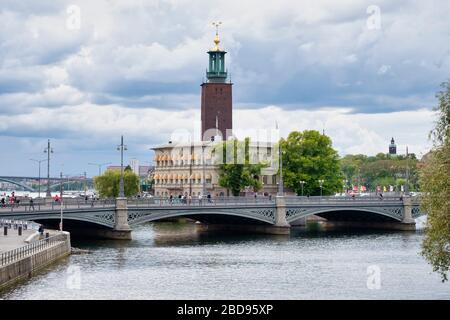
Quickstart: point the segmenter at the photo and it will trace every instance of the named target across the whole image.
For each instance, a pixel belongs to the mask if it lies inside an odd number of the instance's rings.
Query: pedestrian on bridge
[[[6,205],[5,199],[6,198],[2,197],[0,202],[2,207],[5,207]]]
[[[35,211],[33,198],[30,198],[29,205],[29,209]]]

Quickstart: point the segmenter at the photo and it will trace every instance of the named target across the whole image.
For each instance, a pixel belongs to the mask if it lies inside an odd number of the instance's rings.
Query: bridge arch
[[[63,182],[62,183],[63,186],[70,183],[79,182],[83,183],[86,182],[86,184],[89,184],[90,181],[86,180],[87,181],[83,180],[78,180],[75,179],[71,180],[66,180]],[[54,189],[52,188],[59,187],[61,184],[61,182],[57,182],[59,183],[54,183],[50,185],[50,189]]]
[[[87,210],[64,210],[63,215],[63,222],[68,220],[71,221],[75,221],[87,223],[87,224],[109,228],[113,228],[115,220],[115,209],[105,209],[103,210],[98,210],[94,212],[90,212]],[[55,226],[58,225],[60,220],[60,214],[56,211],[45,211],[47,212],[14,213],[6,214],[2,214],[2,219],[8,219],[28,221],[33,221],[37,223],[48,222],[56,222]]]
[[[0,177],[0,181],[9,183],[14,185],[19,186],[23,188],[27,191],[32,192],[37,192],[33,188],[25,184],[12,180]]]
[[[351,207],[328,207],[306,208],[288,208],[286,219],[289,223],[295,222],[297,220],[313,215],[319,216],[331,221],[344,221],[347,219],[353,221],[357,220],[364,221],[382,221],[401,222],[403,218],[403,206],[393,206],[391,207],[383,207],[379,208],[371,207],[357,207],[359,208]],[[368,216],[367,213],[371,213]]]
[[[239,209],[241,208],[232,209],[234,208],[199,208],[188,210],[185,208],[179,210],[175,209],[157,209],[149,210],[129,209],[128,218],[128,222],[130,226],[141,224],[143,223],[178,217],[194,217],[197,221],[199,217],[205,217],[205,220],[208,220],[208,217],[233,217],[266,224],[274,224],[275,220],[275,208],[255,208],[251,209],[245,208]]]

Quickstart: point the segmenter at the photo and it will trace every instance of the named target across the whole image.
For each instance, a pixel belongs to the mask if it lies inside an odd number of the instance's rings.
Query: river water
[[[271,236],[200,234],[196,232],[195,225],[184,223],[160,223],[143,225],[133,231],[134,238],[131,242],[109,241],[73,242],[73,246],[92,250],[90,254],[73,255],[50,267],[27,281],[0,295],[1,299],[450,299],[450,284],[441,282],[439,277],[419,254],[423,232],[338,232],[297,229],[289,236]]]

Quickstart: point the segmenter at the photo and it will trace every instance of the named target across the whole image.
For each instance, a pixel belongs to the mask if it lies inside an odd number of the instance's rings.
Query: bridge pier
[[[287,221],[286,216],[286,201],[284,196],[276,196],[275,203],[276,203],[275,218],[275,222],[271,229],[273,233],[274,234],[290,234],[290,225]]]
[[[122,198],[118,197],[120,198],[116,198],[115,219],[115,224],[113,230],[102,230],[102,237],[114,240],[132,240],[131,233],[131,229],[128,223],[128,217],[127,198]]]
[[[412,200],[410,196],[404,196],[403,199],[403,218],[401,223],[402,225],[402,230],[409,230],[413,231],[416,230],[416,225],[415,221],[412,217]]]

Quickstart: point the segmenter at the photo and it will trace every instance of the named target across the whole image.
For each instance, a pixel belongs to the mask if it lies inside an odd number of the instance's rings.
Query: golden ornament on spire
[[[221,51],[219,47],[220,42],[219,33],[218,35],[219,26],[223,23],[219,21],[220,22],[213,22],[212,24],[216,29],[216,35],[214,39],[215,46],[214,47],[212,51]]]

